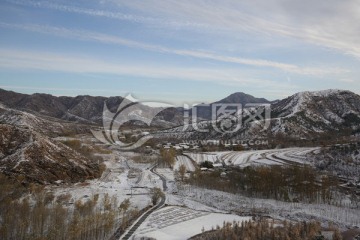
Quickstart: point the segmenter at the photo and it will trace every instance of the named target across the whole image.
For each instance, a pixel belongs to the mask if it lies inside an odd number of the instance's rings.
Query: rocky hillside
[[[112,97],[88,96],[88,95],[72,97],[68,97],[64,96],[58,97],[47,94],[40,94],[38,93],[30,95],[13,92],[0,89],[0,102],[6,107],[31,113],[74,122],[88,124],[102,124],[103,108],[105,102],[110,112],[116,112],[119,105],[124,99],[124,98],[116,96],[117,97]],[[167,128],[175,125],[173,123],[179,123],[179,113],[174,107],[166,110],[157,117],[154,122],[154,125],[160,127],[165,124]],[[140,110],[150,112],[157,109],[142,105]]]
[[[52,183],[59,180],[66,182],[76,182],[99,177],[101,173],[100,165],[90,159],[86,158],[70,148],[39,133],[30,129],[24,128],[17,126],[5,124],[0,124],[0,171],[9,176],[20,179],[25,182]]]
[[[114,111],[122,100],[122,97],[114,97],[110,98],[86,96],[68,97],[58,97],[47,94],[40,94],[38,93],[30,95],[13,92],[0,89],[0,102],[10,108],[35,113],[40,113],[40,114],[64,120],[75,121],[86,123],[90,123],[101,122],[102,113],[104,101],[106,101],[109,109]]]
[[[352,179],[356,181],[360,182],[360,143],[353,143],[349,144],[340,144],[334,145],[330,147],[325,147],[321,149],[320,153],[314,156],[314,164],[317,168],[321,170],[325,170],[331,172],[335,175],[341,176],[344,178]]]
[[[306,135],[307,133],[337,131],[348,129],[357,129],[360,125],[360,96],[350,91],[338,90],[323,90],[325,91],[307,92],[298,93],[278,102],[272,106],[272,117],[274,120],[272,124],[272,132],[280,132],[293,135]]]
[[[74,134],[89,133],[89,125],[60,120],[60,119],[53,118],[38,114],[34,114],[6,107],[0,104],[0,124],[8,124],[30,129],[46,135],[46,136],[53,137]]]
[[[190,127],[183,131],[183,108],[172,108],[166,109],[159,113],[152,123],[152,126],[166,128],[165,132],[174,134],[181,138],[181,136],[201,138],[232,138],[247,137],[280,133],[293,137],[304,138],[314,134],[328,132],[339,132],[345,130],[358,131],[360,124],[360,96],[349,91],[337,90],[325,90],[314,92],[303,92],[295,94],[285,99],[273,102],[271,106],[271,125],[266,132],[256,123],[246,122],[237,134],[222,134],[212,131],[210,122],[205,122],[211,119],[211,109],[213,104],[222,103],[240,103],[243,107],[248,103],[270,103],[269,101],[263,98],[256,98],[250,95],[240,92],[235,93],[219,101],[213,103],[208,106],[200,106],[196,107],[199,120],[206,120],[200,125],[210,129],[208,133],[199,133]],[[50,122],[54,122],[54,118],[79,123],[92,123],[101,124],[104,101],[111,112],[116,112],[119,105],[122,101],[130,101],[119,97],[94,97],[88,96],[66,97],[57,97],[45,94],[26,95],[0,89],[0,102],[8,108],[6,111],[0,109],[0,122],[7,123],[26,121],[36,125],[51,126],[56,132],[64,123],[59,122],[54,125],[48,122],[44,124],[36,123],[32,116],[51,117]],[[158,112],[158,108],[153,108],[140,104],[140,112]],[[249,113],[245,110],[242,117],[246,119]],[[22,113],[15,110],[27,111]],[[22,121],[15,121],[18,117]]]
[[[191,125],[187,127],[185,131],[183,126],[163,131],[158,133],[159,137],[167,136],[172,137],[190,139],[222,139],[226,140],[263,137],[267,137],[274,134],[281,133],[285,136],[299,139],[312,137],[318,134],[326,133],[336,135],[345,132],[358,132],[360,125],[360,96],[349,91],[337,90],[324,90],[326,91],[308,92],[303,92],[295,94],[285,99],[278,101],[271,105],[271,114],[270,125],[265,132],[261,122],[245,122],[240,131],[233,133],[219,133],[212,128],[213,122],[209,121],[203,121],[197,124],[197,127],[205,132],[196,131]],[[242,120],[247,119],[248,111],[243,111]]]
[[[6,107],[35,114],[73,122],[88,124],[102,124],[102,119],[103,107],[105,102],[110,112],[116,112],[117,108],[124,98],[120,97],[101,97],[84,95],[86,96],[68,97],[58,97],[47,94],[40,94],[38,93],[30,95],[13,92],[0,89],[0,102]],[[222,103],[238,103],[244,106],[248,103],[269,103],[269,101],[263,98],[257,98],[241,92],[237,92],[219,101],[209,104],[209,106],[196,106],[197,113],[197,117],[202,120],[211,120],[211,113],[213,104]],[[177,126],[183,124],[183,108],[174,108],[165,109],[159,113],[152,123],[153,126],[167,128]],[[153,111],[157,111],[157,109],[142,105],[140,110],[149,112]]]

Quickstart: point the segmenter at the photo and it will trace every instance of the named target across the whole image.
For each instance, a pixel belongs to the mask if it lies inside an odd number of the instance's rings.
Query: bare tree
[[[172,167],[174,164],[175,163],[176,151],[174,148],[169,148],[171,149],[161,149],[160,152],[162,159],[163,163],[167,166]]]
[[[151,195],[153,205],[156,205],[159,199],[164,197],[165,196],[161,189],[156,187],[154,188],[152,188],[151,191],[152,197]]]
[[[131,205],[130,200],[131,199],[127,198],[125,199],[121,202],[121,203],[119,207],[119,211],[123,213],[122,223],[126,225],[127,220],[126,217],[126,213],[130,206]]]
[[[184,181],[184,179],[186,172],[186,166],[183,164],[182,163],[179,167],[179,172],[181,179],[181,181]]]

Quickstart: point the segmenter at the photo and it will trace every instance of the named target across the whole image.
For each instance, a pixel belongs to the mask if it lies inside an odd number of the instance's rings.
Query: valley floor
[[[292,203],[266,199],[249,198],[239,195],[185,185],[175,180],[175,172],[168,168],[156,168],[157,173],[164,177],[167,183],[166,198],[166,206],[152,213],[139,227],[133,235],[137,239],[144,237],[152,237],[158,239],[186,239],[192,236],[222,225],[224,221],[249,221],[255,215],[267,216],[274,219],[300,221],[317,220],[325,224],[333,222],[344,228],[349,227],[360,227],[360,210],[321,204],[312,204]],[[156,187],[163,188],[162,180],[155,174],[150,171],[152,163],[137,163],[131,159],[137,154],[131,152],[123,153],[114,151],[108,155],[106,161],[107,168],[101,178],[72,186],[65,186],[51,187],[56,195],[71,194],[74,199],[86,199],[95,194],[99,194],[100,200],[106,194],[120,202],[129,197],[131,204],[131,208],[140,210],[152,204],[149,192],[150,188]],[[241,156],[235,152],[218,153],[218,158],[224,162],[240,163],[247,159],[252,160],[257,156],[263,157],[272,156],[277,161],[281,158],[288,162],[307,163],[304,154],[318,149],[317,148],[301,149],[296,148],[266,151],[241,152]],[[188,154],[189,158],[183,157],[178,158],[174,169],[178,169],[179,163],[186,164],[189,172],[193,170],[192,161],[197,161],[200,155]],[[70,207],[73,202],[69,202]]]

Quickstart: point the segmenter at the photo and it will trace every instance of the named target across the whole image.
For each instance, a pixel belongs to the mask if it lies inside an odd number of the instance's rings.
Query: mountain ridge
[[[73,97],[61,96],[59,97],[48,94],[41,93],[25,94],[0,89],[0,102],[7,107],[34,114],[41,114],[42,116],[46,116],[68,121],[86,124],[95,124],[99,125],[102,124],[103,111],[104,103],[105,103],[111,112],[116,112],[119,104],[127,98],[124,98],[119,96],[105,97],[99,96],[81,95]],[[176,123],[176,111],[170,109],[163,113],[160,113],[157,119],[155,119],[160,121],[153,123],[159,126],[165,122],[163,120],[171,123],[170,119],[174,119]],[[139,105],[140,109],[146,111],[152,111],[157,109],[144,105]]]
[[[206,132],[196,131],[191,124],[183,131],[184,127],[179,127],[167,130],[163,134],[159,133],[160,136],[167,134],[172,137],[190,139],[224,139],[229,140],[259,138],[266,138],[280,133],[288,137],[297,139],[306,138],[311,139],[320,134],[327,133],[337,135],[347,132],[356,132],[360,127],[360,96],[348,90],[324,90],[311,92],[310,91],[300,92],[271,104],[271,116],[269,120],[269,126],[265,131],[261,125],[265,121],[253,121],[243,124],[241,129],[235,133],[225,133],[217,132],[212,128],[213,124],[212,121],[206,120],[198,123],[196,128],[207,130]],[[247,119],[247,114],[251,114],[251,112],[243,111],[242,119]]]
[[[303,127],[310,124],[313,124],[311,131],[322,131],[339,129],[345,127],[356,127],[360,117],[360,96],[348,90],[332,89],[327,90],[299,92],[281,100],[269,101],[264,98],[257,98],[242,92],[236,92],[218,101],[209,104],[205,106],[196,106],[198,121],[211,119],[211,112],[213,104],[228,103],[242,104],[243,108],[247,103],[264,103],[271,104],[271,116],[273,125],[272,132],[286,132],[286,129],[299,128],[299,124]],[[119,104],[125,99],[121,97],[94,97],[87,95],[82,95],[74,97],[58,97],[47,94],[36,94],[28,95],[0,89],[0,103],[12,108],[28,112],[56,118],[67,121],[89,124],[101,124],[103,107],[105,102],[110,111],[116,112]],[[183,109],[179,108],[166,109],[156,119],[157,126],[166,125],[166,128],[182,125]],[[155,109],[148,106],[141,106],[142,110],[147,111],[151,111]],[[175,118],[177,123],[172,122]]]
[[[100,124],[94,125],[92,121],[97,118],[101,120],[104,101],[111,107],[110,111],[116,112],[121,97],[110,98],[85,96],[72,98],[67,96],[59,102],[57,97],[49,95],[35,94],[30,96],[0,90],[0,169],[8,175],[20,176],[24,175],[29,176],[27,181],[36,181],[42,183],[54,182],[58,180],[68,181],[81,181],[85,179],[97,177],[101,174],[101,170],[80,153],[51,138],[66,135],[66,130],[75,133],[90,133],[90,128],[98,128]],[[226,133],[215,131],[213,121],[209,120],[197,121],[197,128],[209,130],[205,132],[199,132],[191,123],[186,129],[182,124],[176,126],[169,124],[166,130],[158,130],[153,132],[154,138],[167,139],[176,138],[180,140],[208,140],[212,139],[231,140],[274,137],[278,134],[294,139],[313,139],[319,134],[325,133],[336,136],[347,131],[360,131],[360,96],[348,90],[325,90],[313,92],[300,92],[278,101],[271,103],[271,116],[268,128],[264,129],[262,122],[250,121],[244,123],[239,131],[232,133]],[[243,93],[235,93],[217,102],[227,103],[234,100],[244,103],[255,98]],[[242,120],[249,119],[248,116],[257,112],[253,106],[242,111]],[[172,108],[164,115],[183,117],[183,113],[176,108]],[[156,119],[157,124],[168,124],[166,120]],[[154,108],[143,106],[139,106],[143,110],[154,110]],[[69,106],[71,111],[63,111],[65,106]],[[73,119],[63,114],[74,114]],[[54,111],[47,112],[51,107],[55,107]],[[85,118],[80,121],[87,124],[78,123],[79,118]],[[207,107],[204,114],[208,114],[209,107]],[[47,172],[46,176],[41,175],[42,171]],[[259,102],[265,99],[256,98]],[[26,100],[30,100],[30,104],[26,104]],[[26,107],[30,108],[25,112]],[[63,105],[61,101],[66,101]]]

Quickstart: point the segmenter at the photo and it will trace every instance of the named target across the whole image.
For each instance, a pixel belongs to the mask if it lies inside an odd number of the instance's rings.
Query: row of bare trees
[[[228,171],[225,178],[220,176],[221,172],[217,170],[210,172],[202,172],[197,169],[191,176],[188,182],[191,184],[202,187],[235,193],[241,193],[247,196],[251,197],[270,198],[278,200],[297,202],[297,201],[313,203],[335,203],[338,192],[338,183],[336,178],[329,175],[321,175],[314,169],[308,166],[282,166],[284,167],[277,166],[261,167],[249,167],[242,169],[235,168],[230,171]]]
[[[321,232],[321,226],[319,222],[304,222],[292,224],[292,223],[285,221],[275,224],[272,221],[262,220],[258,222],[242,222],[224,223],[222,227],[218,226],[212,231],[190,238],[193,240],[219,240],[217,239],[226,240],[267,240],[271,239],[282,240],[318,240],[325,239]],[[334,227],[332,230],[333,234],[333,240],[341,240],[342,238],[338,229]]]
[[[50,192],[45,191],[42,187],[25,188],[15,182],[12,182],[3,176],[0,176],[0,239],[7,240],[14,239],[21,240],[98,240],[109,239],[118,227],[124,228],[129,225],[128,220],[133,218],[137,214],[137,210],[129,210],[131,204],[128,198],[119,204],[115,196],[111,197],[107,194],[101,197],[97,194],[84,199],[74,201],[69,193],[57,196]]]

